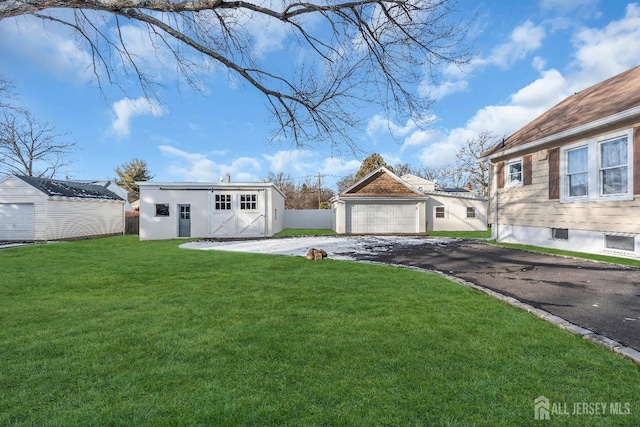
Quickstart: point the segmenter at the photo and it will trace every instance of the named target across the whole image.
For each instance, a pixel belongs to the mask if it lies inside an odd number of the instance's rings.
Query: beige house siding
[[[513,188],[498,188],[498,223],[509,225],[554,228],[563,228],[579,230],[616,232],[625,233],[640,233],[640,198],[635,195],[634,200],[624,201],[599,201],[568,203],[562,203],[558,200],[549,200],[549,158],[547,150],[542,150],[533,154],[531,184]],[[489,203],[490,217],[489,221],[493,223],[493,217],[495,186],[492,181],[491,197]],[[576,142],[581,139],[569,142]]]

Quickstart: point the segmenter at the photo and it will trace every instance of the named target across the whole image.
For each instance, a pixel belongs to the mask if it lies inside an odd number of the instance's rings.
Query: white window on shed
[[[155,216],[160,217],[166,216],[167,218],[170,214],[170,211],[169,204],[164,203],[166,204],[156,204],[155,207]]]
[[[231,210],[231,195],[229,194],[217,194],[215,195],[214,204],[214,209],[217,210]]]
[[[466,218],[476,218],[476,216],[475,207],[467,207],[466,210]]]
[[[257,195],[255,194],[241,194],[240,197],[240,210],[256,210],[258,209],[257,204]]]
[[[446,218],[447,216],[447,211],[445,206],[436,206],[435,209],[435,218]]]

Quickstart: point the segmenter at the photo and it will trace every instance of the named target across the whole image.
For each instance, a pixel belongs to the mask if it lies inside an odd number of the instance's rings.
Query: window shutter
[[[560,148],[556,148],[548,150],[548,158],[549,170],[548,174],[549,188],[549,199],[551,200],[560,198],[560,175],[559,171],[560,161]]]
[[[503,161],[496,164],[497,170],[497,188],[504,188],[505,181],[504,170],[504,166],[505,162]]]
[[[634,190],[634,194],[640,194],[640,127],[636,127],[633,131],[633,170]]]
[[[523,185],[531,185],[532,181],[532,155],[525,155],[523,158],[523,178]]]

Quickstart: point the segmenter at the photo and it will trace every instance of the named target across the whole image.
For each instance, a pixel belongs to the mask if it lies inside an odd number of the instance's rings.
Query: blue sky
[[[640,4],[617,0],[550,0],[528,1],[494,0],[481,1],[459,0],[459,9],[464,17],[476,16],[471,29],[474,57],[465,70],[444,68],[440,85],[420,88],[438,99],[428,117],[433,123],[423,130],[410,123],[393,123],[380,112],[367,110],[369,126],[358,135],[359,153],[318,145],[302,150],[293,149],[290,142],[269,142],[272,129],[263,96],[217,67],[208,80],[204,92],[195,91],[184,83],[177,84],[174,71],[151,58],[149,70],[164,84],[158,101],[149,102],[137,86],[126,87],[126,93],[114,87],[104,87],[101,92],[87,71],[90,55],[60,28],[48,23],[44,31],[40,22],[28,17],[0,20],[0,75],[13,82],[20,103],[40,120],[54,123],[58,131],[67,133],[66,139],[77,143],[79,150],[70,156],[73,162],[64,174],[75,179],[109,179],[115,177],[114,168],[137,157],[146,161],[155,181],[216,181],[228,172],[234,181],[260,181],[271,172],[283,172],[299,182],[314,181],[319,173],[329,188],[343,176],[357,171],[363,158],[374,152],[380,153],[389,164],[408,163],[416,167],[445,165],[454,162],[456,146],[487,130],[498,136],[509,135],[569,95],[614,75],[640,64]],[[268,33],[256,22],[257,47],[267,59],[281,60],[285,52],[284,33],[273,28]],[[132,26],[128,35],[140,52],[149,52],[144,40]]]

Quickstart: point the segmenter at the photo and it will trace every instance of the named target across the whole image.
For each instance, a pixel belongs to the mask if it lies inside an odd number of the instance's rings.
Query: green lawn
[[[328,235],[334,235],[337,233],[330,229],[285,229],[273,235],[276,237],[302,236],[307,236]]]
[[[403,425],[640,425],[640,368],[632,362],[474,290],[434,275],[402,268],[329,260],[313,263],[301,257],[258,255],[178,249],[179,241],[138,242],[134,235],[111,238],[3,249],[0,256],[0,425],[58,426],[271,425]],[[541,395],[571,411],[574,404],[602,402],[629,404],[630,415],[552,415],[551,423],[534,421],[534,399]]]
[[[488,229],[484,231],[430,231],[426,234],[433,237],[440,237],[463,238],[482,238],[487,239],[491,237],[491,229]]]

